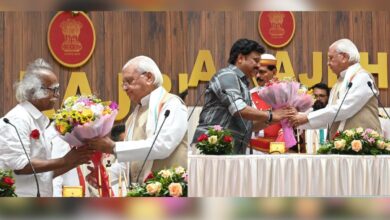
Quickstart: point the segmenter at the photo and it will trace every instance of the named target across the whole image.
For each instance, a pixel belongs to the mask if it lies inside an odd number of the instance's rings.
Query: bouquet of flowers
[[[295,81],[291,78],[284,78],[282,81],[275,78],[265,84],[265,87],[259,90],[258,94],[267,104],[271,105],[273,109],[277,109],[289,106],[295,107],[299,112],[304,112],[311,108],[314,102],[314,98],[307,89],[307,88]],[[283,130],[284,138],[286,143],[286,147],[289,148],[293,146],[297,143],[292,128],[288,123],[287,119],[283,119],[281,123]]]
[[[17,197],[17,195],[15,193],[14,178],[13,180],[12,172],[10,171],[6,171],[0,170],[0,197]]]
[[[118,105],[114,102],[104,102],[93,95],[85,96],[72,96],[67,98],[64,103],[63,108],[58,110],[54,116],[55,129],[59,132],[61,138],[72,146],[80,147],[84,145],[86,140],[107,135],[111,130],[116,116],[118,112]],[[92,158],[92,162],[97,169],[95,169],[97,178],[103,184],[98,187],[102,189],[101,195],[106,196],[110,196],[109,189],[108,177],[104,167],[101,162],[102,158],[102,153],[97,151]]]
[[[197,140],[196,148],[198,148],[199,149],[201,154],[212,155],[227,155],[232,154],[233,150],[233,139],[230,132],[222,129],[223,128],[219,125],[215,125],[215,126],[209,128],[207,132],[203,134],[200,135]]]
[[[150,173],[142,185],[137,185],[132,187],[128,193],[128,197],[186,197],[188,188],[188,176],[187,172],[184,168],[179,166],[175,168],[167,169],[156,172]]]
[[[390,141],[385,139],[381,137],[379,133],[371,129],[364,129],[360,127],[359,128],[346,130],[340,133],[336,133],[335,138],[331,141],[321,146],[317,153],[320,154],[344,154],[367,155],[390,154]]]

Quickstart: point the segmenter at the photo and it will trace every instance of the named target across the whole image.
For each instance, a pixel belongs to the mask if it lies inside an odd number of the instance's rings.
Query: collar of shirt
[[[350,66],[345,70],[340,73],[340,78],[344,79],[345,77],[346,76],[356,71],[360,68],[360,64],[358,63],[356,63]]]
[[[149,104],[149,102],[151,94],[150,92],[148,95],[144,96],[141,100],[139,104],[140,106],[147,107]]]
[[[50,122],[47,116],[46,116],[33,105],[30,102],[26,101],[19,104],[37,121],[39,125],[41,130],[45,130],[47,126],[48,126]]]
[[[229,68],[236,73],[241,80],[248,86],[249,86],[249,82],[247,77],[237,66],[230,64],[229,64],[228,68]]]

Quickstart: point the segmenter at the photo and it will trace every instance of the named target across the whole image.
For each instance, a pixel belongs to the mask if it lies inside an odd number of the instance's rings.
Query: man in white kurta
[[[14,173],[16,193],[19,197],[31,197],[38,196],[38,191],[31,166],[33,166],[36,172],[40,191],[40,196],[47,197],[52,197],[52,180],[53,176],[59,175],[80,164],[87,162],[92,154],[90,150],[84,149],[71,151],[61,158],[55,159],[50,159],[52,146],[45,134],[45,129],[49,124],[49,119],[41,112],[47,110],[52,109],[59,96],[59,84],[51,66],[42,59],[37,59],[27,67],[26,73],[21,81],[16,86],[16,97],[19,103],[1,119],[0,126],[0,159],[1,169],[12,170]],[[3,118],[7,118],[16,128],[20,136],[20,141],[15,129],[9,124],[3,122]],[[30,159],[31,165],[29,163],[26,152]],[[23,149],[25,147],[26,154]]]
[[[167,92],[162,86],[162,76],[160,71],[154,61],[148,57],[140,56],[132,59],[123,67],[123,88],[130,98],[132,102],[137,106],[126,122],[126,137],[124,142],[113,142],[110,138],[106,137],[93,140],[88,143],[91,148],[108,153],[116,153],[119,162],[131,161],[130,169],[131,177],[130,182],[137,182],[141,184],[150,171],[156,171],[174,166],[180,166],[187,167],[187,151],[188,147],[187,132],[187,108],[180,98]],[[148,159],[143,168],[142,166],[144,161],[148,154]],[[167,110],[170,114],[165,117]],[[156,139],[152,149],[152,143]]]
[[[367,83],[371,82],[374,93],[378,93],[374,80],[371,74],[364,70],[359,63],[360,58],[359,53],[355,45],[349,39],[341,39],[330,46],[328,54],[328,65],[338,76],[338,80],[336,84],[332,89],[327,107],[307,114],[299,114],[289,120],[294,126],[301,125],[300,128],[308,128],[313,129],[330,127],[330,139],[334,136],[337,131],[359,127],[366,128],[371,128],[381,133],[381,129],[378,117],[378,103],[373,93]],[[351,82],[352,84],[347,95],[348,86]],[[337,109],[340,109],[338,113],[336,118]],[[345,96],[344,103],[341,102]],[[334,120],[336,122],[331,124]]]

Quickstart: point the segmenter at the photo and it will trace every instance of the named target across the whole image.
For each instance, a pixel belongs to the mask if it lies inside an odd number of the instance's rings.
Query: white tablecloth
[[[265,197],[296,196],[313,196],[317,197],[340,196],[390,196],[390,156],[364,156],[287,154],[285,155],[262,155],[228,156],[189,155],[189,196],[194,197]]]

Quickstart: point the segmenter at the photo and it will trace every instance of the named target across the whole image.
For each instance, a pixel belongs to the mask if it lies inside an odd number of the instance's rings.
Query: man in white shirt
[[[131,182],[135,182],[142,183],[150,171],[156,171],[174,166],[180,166],[187,167],[187,151],[188,147],[187,132],[187,108],[182,100],[178,97],[169,93],[162,87],[163,81],[162,75],[157,65],[151,58],[144,56],[139,56],[132,59],[125,64],[123,68],[123,88],[133,103],[137,103],[136,107],[126,122],[126,136],[125,141],[114,142],[109,137],[105,137],[92,140],[88,143],[91,149],[95,149],[107,153],[115,153],[119,162],[123,162],[130,161]],[[143,163],[155,139],[156,139],[147,161],[143,167]],[[161,124],[165,121],[164,125]]]
[[[4,116],[16,127],[21,139],[21,143],[15,130],[10,124],[6,124],[2,119],[0,123],[0,164],[3,164],[0,169],[4,169],[13,170],[15,179],[16,194],[20,197],[32,197],[37,196],[37,189],[31,166],[35,168],[37,175],[41,197],[52,197],[52,178],[67,171],[72,168],[88,161],[93,151],[85,149],[74,149],[61,158],[55,159],[51,159],[51,151],[52,147],[49,140],[45,135],[45,129],[49,124],[49,120],[41,111],[52,109],[59,96],[59,84],[51,66],[42,59],[37,59],[27,67],[26,73],[24,77],[16,86],[16,97],[19,104],[16,106]],[[31,161],[31,165],[30,164],[23,149],[24,147]]]
[[[330,139],[339,131],[359,127],[366,128],[370,128],[380,133],[381,128],[378,116],[378,103],[371,90],[368,85],[368,82],[371,82],[373,91],[377,94],[378,90],[375,85],[375,81],[372,75],[361,67],[359,63],[360,59],[359,51],[351,40],[347,39],[342,39],[335,42],[329,47],[328,56],[328,65],[338,77],[338,81],[333,88],[330,95],[328,104],[325,108],[305,114],[298,114],[290,119],[290,123],[295,126],[304,125],[299,128],[312,128],[310,129],[324,128],[329,125]],[[346,95],[349,85],[352,85],[349,90],[348,94]],[[336,118],[337,109],[340,109],[338,113]],[[330,124],[334,119],[335,123]],[[341,102],[345,96],[344,102]]]

